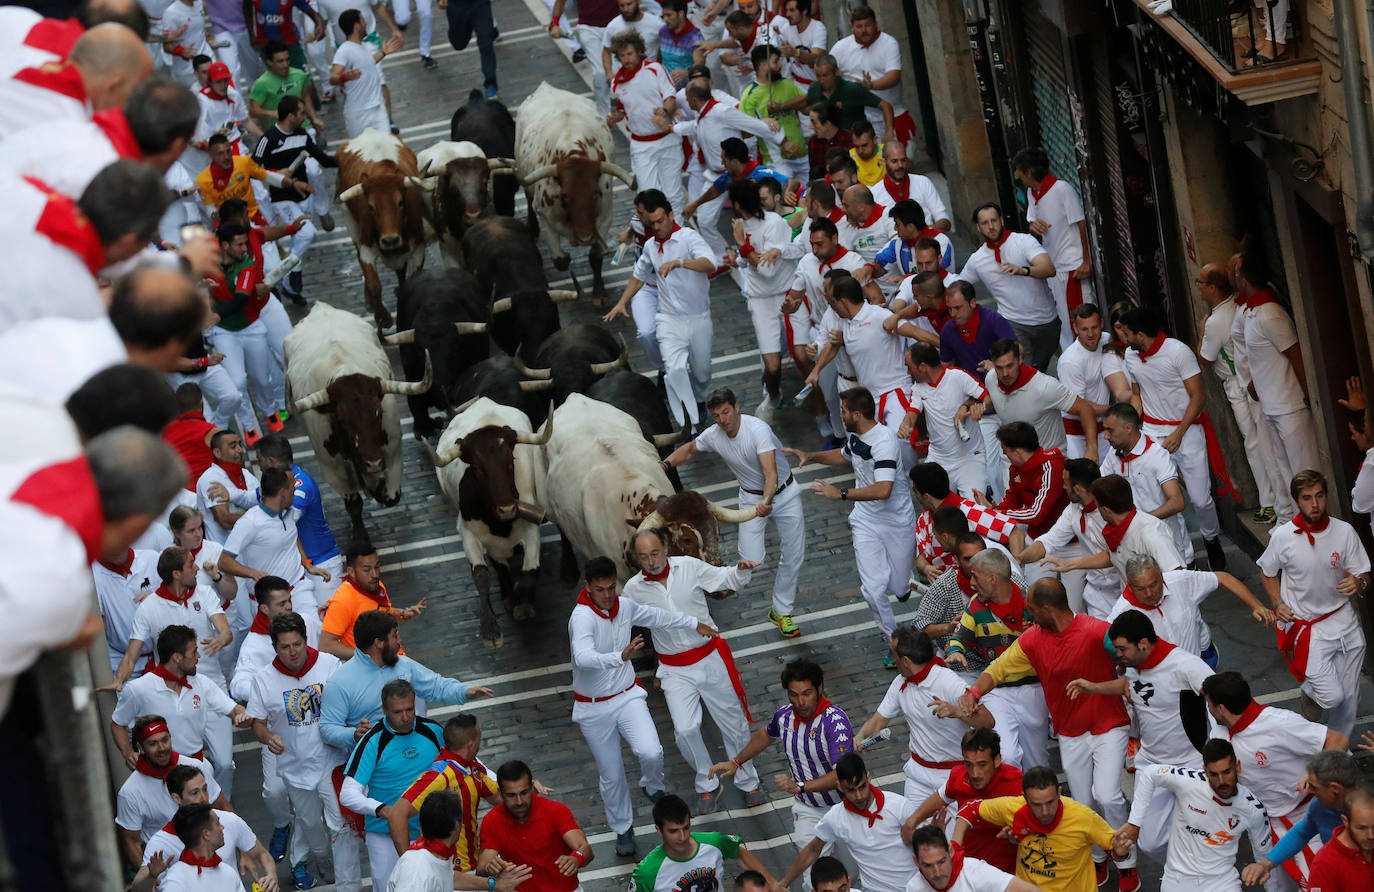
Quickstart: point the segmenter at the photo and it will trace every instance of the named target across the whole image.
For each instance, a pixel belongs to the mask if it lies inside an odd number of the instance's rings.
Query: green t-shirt
[[[782,154],[784,158],[794,157],[799,158],[806,156],[806,142],[802,134],[797,114],[789,110],[771,115],[766,108],[769,102],[784,103],[803,96],[803,92],[795,82],[784,77],[767,85],[755,83],[746,88],[740,100],[740,109],[747,114],[760,119],[772,116],[778,120],[785,136],[800,148],[795,157]],[[771,161],[771,148],[761,140],[759,146],[761,157],[765,164]]]
[[[290,67],[285,77],[279,77],[269,72],[264,73],[253,83],[248,99],[259,103],[266,112],[275,112],[282,96],[290,95],[300,98],[310,83],[310,79],[302,69]]]
[[[638,864],[632,876],[631,892],[719,892],[727,887],[727,878],[724,871],[724,860],[738,858],[741,837],[713,832],[694,832],[690,835],[698,844],[696,852],[686,860],[678,861],[669,857],[662,846],[657,847]]]
[[[865,117],[864,109],[868,107],[877,107],[882,100],[870,90],[855,82],[838,79],[834,93],[826,97],[818,81],[808,88],[807,97],[808,105],[814,105],[824,102],[830,102],[839,106],[841,114],[841,129],[852,130],[854,124]]]

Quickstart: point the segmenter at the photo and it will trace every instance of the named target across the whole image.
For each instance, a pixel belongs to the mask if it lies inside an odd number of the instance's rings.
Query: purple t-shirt
[[[982,382],[984,375],[978,368],[979,363],[990,359],[990,349],[992,344],[1003,338],[1015,340],[1016,336],[1009,322],[993,310],[980,306],[976,310],[979,317],[979,323],[974,342],[965,341],[954,321],[949,319],[939,332],[941,359],[946,362],[952,362],[974,376],[978,380]]]
[[[239,32],[248,30],[243,14],[243,5],[241,0],[202,0],[207,16],[216,32]]]
[[[787,758],[792,778],[799,784],[828,774],[842,755],[854,751],[854,733],[848,717],[843,710],[826,700],[822,700],[816,713],[808,720],[796,721],[790,704],[775,711],[766,728],[767,734],[774,739],[780,739]],[[840,801],[840,793],[836,790],[804,794],[798,797],[806,804],[822,808],[832,806]]]

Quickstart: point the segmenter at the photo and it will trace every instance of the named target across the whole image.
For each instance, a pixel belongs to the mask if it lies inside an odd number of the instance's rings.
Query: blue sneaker
[[[498,89],[496,85],[487,85],[485,88],[485,97],[489,100],[494,100],[498,99]]]
[[[283,826],[274,828],[269,844],[269,852],[275,862],[281,862],[285,857],[291,834],[292,825],[288,824]]]
[[[883,662],[883,666],[885,670],[891,671],[895,671],[896,667],[896,663],[895,658],[890,650],[884,655]]]
[[[292,875],[296,888],[304,890],[314,888],[317,883],[315,878],[308,872],[305,862],[303,861],[292,867]]]

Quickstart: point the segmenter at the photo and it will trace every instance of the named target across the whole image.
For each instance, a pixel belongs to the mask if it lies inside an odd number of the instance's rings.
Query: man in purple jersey
[[[799,850],[814,838],[816,825],[829,808],[841,800],[834,768],[840,757],[855,750],[856,743],[850,721],[845,712],[826,698],[823,691],[823,669],[817,664],[807,659],[797,659],[785,665],[781,675],[781,683],[788,695],[789,704],[776,710],[769,722],[755,732],[746,746],[732,760],[713,765],[711,776],[728,776],[780,738],[789,764],[789,772],[776,774],[775,783],[779,789],[793,796],[794,844]],[[831,846],[827,845],[822,854],[828,854]]]

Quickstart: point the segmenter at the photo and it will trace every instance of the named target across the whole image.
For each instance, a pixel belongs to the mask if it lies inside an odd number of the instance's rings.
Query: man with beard
[[[398,608],[393,605],[381,577],[380,560],[375,548],[370,542],[353,543],[346,552],[345,573],[341,576],[339,585],[326,604],[320,641],[320,649],[344,660],[350,659],[355,649],[354,626],[359,616],[370,610],[379,610],[393,615],[400,621],[407,621],[419,615],[428,603],[424,597],[414,607]],[[404,648],[398,651],[404,656]]]
[[[501,764],[495,775],[501,801],[482,819],[480,831],[481,848],[478,861],[485,874],[494,875],[526,865],[534,872],[522,887],[526,892],[572,892],[579,887],[578,872],[593,860],[592,848],[570,809],[564,804],[545,797],[537,790],[530,768],[522,761],[512,760]]]
[[[917,829],[912,839],[913,857],[919,873],[907,885],[908,892],[1030,892],[1038,887],[998,869],[976,858],[966,858],[962,847],[951,847],[941,827],[929,826]]]

